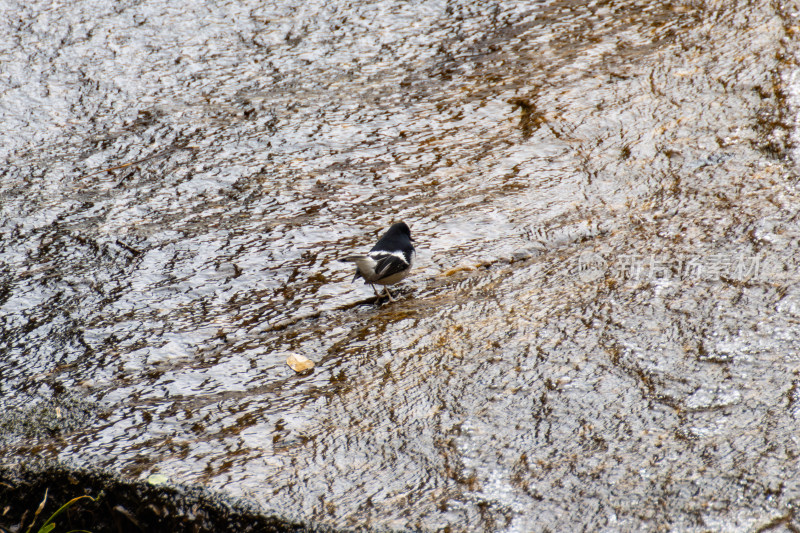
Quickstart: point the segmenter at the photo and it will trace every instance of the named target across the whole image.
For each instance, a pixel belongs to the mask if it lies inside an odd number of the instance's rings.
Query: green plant
[[[56,528],[55,518],[74,504],[80,500],[85,499],[91,499],[93,502],[97,500],[88,495],[84,495],[72,499],[63,505],[50,516],[47,520],[37,531],[37,533],[49,533]],[[31,533],[38,516],[44,508],[48,495],[48,489],[46,489],[44,497],[34,514],[33,520],[26,533]],[[85,530],[72,530],[66,533],[91,533]]]

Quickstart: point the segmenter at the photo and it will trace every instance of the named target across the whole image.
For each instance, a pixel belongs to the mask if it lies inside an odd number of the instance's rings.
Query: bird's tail
[[[366,255],[353,255],[345,257],[339,259],[339,261],[344,262],[357,262],[368,259]]]
[[[364,255],[353,255],[351,256],[344,257],[338,260],[344,262],[353,262],[357,264],[356,272],[352,281],[356,281],[359,277],[363,277],[360,270],[357,266],[362,262],[368,260],[368,257]]]

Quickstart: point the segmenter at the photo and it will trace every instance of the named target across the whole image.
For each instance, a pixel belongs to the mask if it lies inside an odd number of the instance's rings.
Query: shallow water
[[[35,2],[0,9],[0,113],[3,118],[0,228],[0,381],[4,464],[34,455],[107,468],[138,480],[160,472],[176,484],[199,484],[252,502],[262,510],[314,525],[421,530],[483,531],[673,529],[751,530],[773,523],[792,525],[797,473],[798,271],[798,192],[792,142],[796,120],[796,5],[779,9],[767,2],[582,2],[409,3],[382,1],[371,3],[119,3],[112,7]],[[369,286],[350,283],[353,267],[336,258],[368,248],[396,220],[408,221],[417,242],[419,264],[395,304],[376,306]],[[312,374],[298,376],[284,363],[289,352],[302,353],[317,363]]]

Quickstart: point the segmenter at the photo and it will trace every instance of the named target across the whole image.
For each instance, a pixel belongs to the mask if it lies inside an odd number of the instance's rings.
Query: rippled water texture
[[[250,501],[265,513],[322,526],[464,531],[603,530],[754,530],[760,527],[800,527],[794,515],[799,488],[800,302],[798,252],[800,201],[792,142],[800,89],[797,67],[798,6],[788,2],[747,1],[355,2],[180,1],[47,2],[0,4],[0,329],[0,455],[4,464],[35,456],[107,468],[136,480],[163,473],[172,483],[197,484]],[[351,284],[352,266],[335,259],[368,249],[382,230],[398,219],[408,222],[417,241],[419,266],[399,290],[400,302],[377,306],[368,285]],[[286,365],[287,351],[305,355],[317,364],[312,373],[298,376]]]

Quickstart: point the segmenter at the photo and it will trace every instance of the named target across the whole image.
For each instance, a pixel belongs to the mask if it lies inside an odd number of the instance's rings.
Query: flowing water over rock
[[[797,63],[798,5],[775,2],[542,1],[448,2],[152,2],[35,2],[0,6],[0,159],[0,355],[0,447],[4,469],[34,457],[106,469],[130,480],[162,474],[174,485],[198,485],[247,502],[260,512],[317,527],[468,531],[597,530],[742,530],[797,526],[800,374],[800,302],[798,253],[800,198],[792,140],[800,91]],[[369,249],[379,233],[398,219],[408,221],[418,245],[418,265],[394,304],[376,305],[369,286],[350,283],[353,267],[336,258]],[[317,364],[311,373],[297,374],[286,365],[287,353],[303,354]]]

